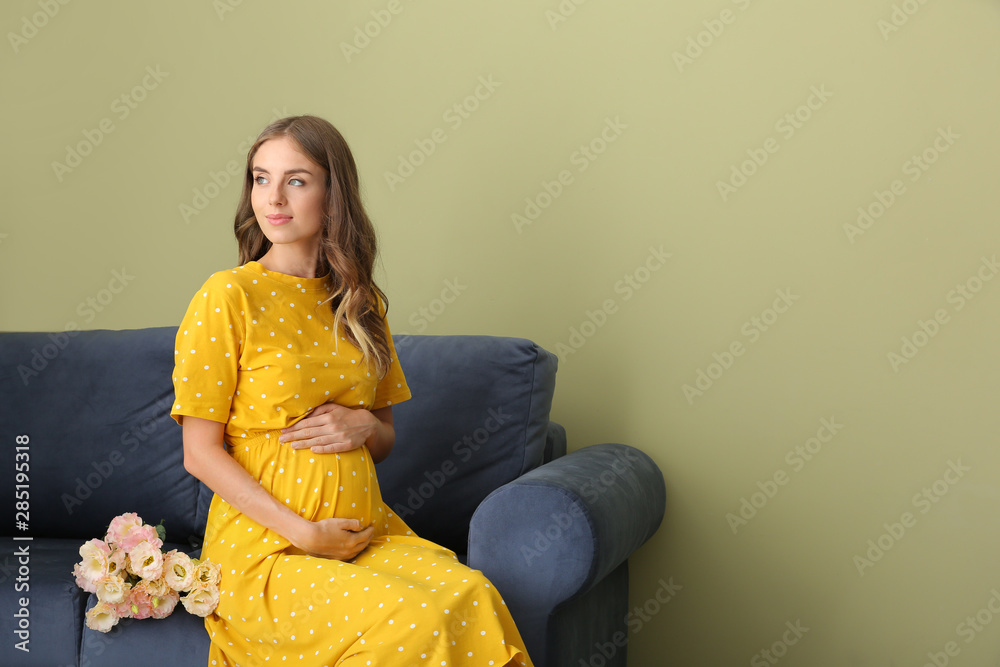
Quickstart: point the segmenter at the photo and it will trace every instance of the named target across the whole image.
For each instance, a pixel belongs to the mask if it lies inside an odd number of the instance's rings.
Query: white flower
[[[197,562],[197,565],[194,574],[196,582],[201,586],[218,585],[221,578],[221,568],[220,564],[207,560]]]
[[[97,588],[96,593],[99,601],[108,603],[112,605],[116,605],[125,600],[131,587],[121,576],[115,575],[108,575],[101,579],[97,584]]]
[[[86,624],[88,628],[105,633],[107,632],[118,622],[119,618],[114,606],[106,602],[98,602],[86,615]]]
[[[163,565],[163,571],[164,577],[168,585],[175,591],[184,591],[190,588],[195,582],[195,566],[190,558],[187,554],[172,550],[165,555]]]
[[[79,549],[79,553],[82,557],[80,574],[91,582],[95,584],[108,574],[108,558],[111,551],[107,544],[101,540],[96,539],[92,539],[82,545]]]
[[[219,591],[217,587],[213,586],[207,588],[195,588],[181,599],[183,605],[188,612],[197,616],[204,617],[212,613],[218,605],[219,599]]]

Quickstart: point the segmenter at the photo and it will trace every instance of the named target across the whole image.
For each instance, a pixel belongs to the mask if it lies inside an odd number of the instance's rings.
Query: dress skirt
[[[437,667],[485,665],[531,665],[521,638],[501,596],[483,574],[460,563],[452,551],[417,536],[382,500],[371,455],[365,447],[338,454],[318,454],[277,442],[280,431],[270,429],[227,444],[230,453],[265,489],[300,515],[313,521],[332,517],[360,519],[362,526],[376,526],[370,545],[350,562],[309,556],[276,533],[254,522],[216,495],[211,504],[202,556],[222,564],[221,593],[218,609],[204,620],[211,640],[209,666],[246,667],[271,664],[329,667],[433,665]]]

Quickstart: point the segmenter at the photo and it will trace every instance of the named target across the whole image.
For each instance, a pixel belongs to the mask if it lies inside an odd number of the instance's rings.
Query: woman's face
[[[257,222],[266,238],[277,247],[283,244],[302,245],[303,256],[311,256],[320,243],[327,194],[325,185],[326,171],[303,153],[293,139],[283,136],[267,140],[258,147],[251,164],[254,181],[251,194],[251,203]]]

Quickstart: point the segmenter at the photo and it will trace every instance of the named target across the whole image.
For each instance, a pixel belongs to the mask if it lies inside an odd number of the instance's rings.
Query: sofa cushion
[[[208,665],[210,642],[203,618],[189,614],[179,602],[171,615],[163,619],[122,619],[109,633],[103,633],[84,627],[80,661],[81,667],[95,667],[101,665],[141,665],[145,667],[179,667],[189,665],[199,667]],[[97,602],[96,596],[90,595],[85,609],[91,609]]]
[[[133,511],[153,525],[163,520],[169,539],[184,542],[199,540],[204,531],[196,516],[200,482],[184,470],[180,428],[168,414],[174,394],[171,380],[175,326],[121,331],[102,330],[55,333],[0,333],[0,435],[7,460],[13,462],[17,434],[29,437],[30,516],[28,533],[36,538],[50,536],[84,540],[102,536],[114,515]],[[5,503],[0,534],[15,534],[14,502]],[[14,489],[15,465],[0,466],[0,488]]]
[[[47,539],[26,541],[0,537],[0,588],[0,630],[6,640],[0,644],[0,665],[38,665],[48,667],[56,665],[76,665],[86,602],[88,594],[77,586],[72,572],[74,563],[79,562],[80,540]],[[21,597],[27,600],[27,637],[18,637],[14,632],[25,626],[22,618],[16,616],[21,610]],[[26,638],[27,653],[17,648],[16,644]]]
[[[182,607],[174,610],[178,620],[148,621],[151,625],[167,623],[166,627],[177,627],[179,631],[158,631],[193,655],[205,657],[196,661],[178,660],[168,663],[166,657],[177,653],[173,646],[162,663],[148,661],[148,645],[144,648],[132,642],[138,637],[148,637],[153,628],[131,620],[124,620],[108,635],[86,629],[84,622],[85,611],[96,603],[96,597],[79,588],[72,573],[74,564],[80,561],[79,549],[82,540],[49,538],[20,541],[9,538],[0,539],[0,630],[11,640],[0,643],[0,665],[39,666],[49,667],[77,665],[81,642],[90,658],[79,663],[84,666],[131,664],[136,660],[107,661],[107,655],[130,655],[121,651],[131,645],[132,656],[144,656],[139,662],[144,665],[161,664],[185,665],[207,664],[208,637],[202,618],[190,616]],[[15,633],[21,621],[15,614],[19,612],[21,596],[28,599],[29,652],[20,651],[15,644],[20,641]],[[24,576],[19,570],[23,564],[27,567],[28,589],[19,591],[15,587]],[[188,549],[184,544],[164,543],[163,550]],[[128,630],[129,641],[117,641],[127,625],[135,625]],[[26,547],[29,553],[23,559],[17,554]],[[108,650],[110,643],[118,643],[117,652]]]
[[[527,339],[472,335],[452,336],[398,335],[393,337],[399,360],[413,397],[393,408],[396,441],[391,455],[377,466],[383,498],[417,534],[462,554],[467,550],[469,523],[474,510],[491,491],[542,464],[554,388],[557,357]]]

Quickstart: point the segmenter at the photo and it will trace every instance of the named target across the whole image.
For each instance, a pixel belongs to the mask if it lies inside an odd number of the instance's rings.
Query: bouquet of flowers
[[[211,561],[192,559],[185,553],[173,550],[163,553],[161,549],[165,535],[163,527],[146,524],[136,513],[126,513],[112,519],[104,539],[91,539],[80,547],[81,562],[76,564],[73,571],[78,586],[87,592],[96,593],[99,602],[85,615],[88,628],[106,633],[122,618],[150,618],[161,619],[171,614],[179,601],[189,613],[203,617],[213,612],[219,603],[220,565]]]

